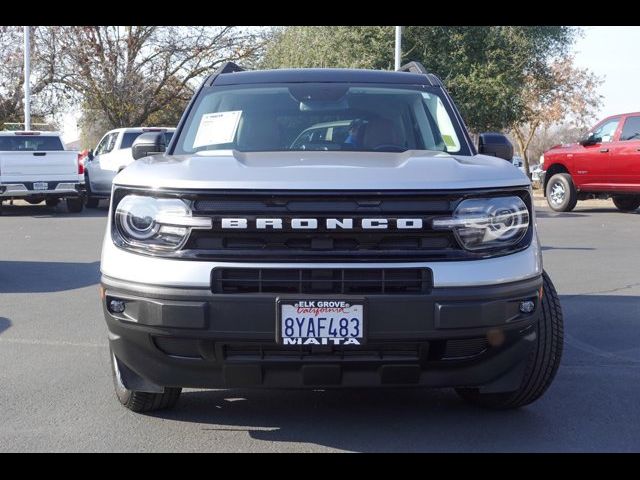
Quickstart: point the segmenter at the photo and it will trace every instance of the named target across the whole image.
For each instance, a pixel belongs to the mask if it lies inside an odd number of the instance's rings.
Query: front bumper
[[[214,294],[207,288],[181,288],[148,286],[102,276],[102,304],[108,328],[111,349],[128,374],[125,381],[129,388],[146,391],[161,391],[162,387],[214,388],[247,386],[256,387],[351,387],[406,386],[449,387],[477,386],[486,392],[512,391],[519,387],[527,359],[535,342],[542,280],[539,276],[522,281],[486,286],[433,288],[430,293],[415,295],[365,295],[367,306],[367,340],[363,346],[281,346],[276,341],[276,294]],[[125,313],[112,313],[107,306],[112,298],[126,301]],[[534,299],[536,307],[532,314],[519,313],[519,302],[525,299]]]

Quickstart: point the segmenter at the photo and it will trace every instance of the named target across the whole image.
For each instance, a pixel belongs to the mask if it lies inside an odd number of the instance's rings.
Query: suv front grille
[[[212,293],[237,294],[247,293],[338,294],[417,294],[428,293],[432,286],[431,269],[417,268],[370,269],[330,269],[236,268],[215,268],[212,272]]]
[[[144,251],[139,253],[195,260],[226,262],[293,263],[366,262],[413,262],[480,259],[512,253],[526,248],[531,242],[533,228],[518,244],[492,250],[468,251],[461,247],[453,231],[432,229],[434,218],[451,217],[458,203],[467,198],[507,195],[517,195],[522,198],[532,215],[531,199],[527,190],[520,186],[507,189],[467,190],[425,191],[245,191],[239,190],[217,191],[192,191],[161,189],[153,194],[164,197],[179,198],[189,202],[194,216],[212,218],[212,229],[193,230],[184,246],[177,251],[159,253]],[[116,206],[119,199],[133,189],[116,189],[113,201]]]
[[[185,249],[191,251],[195,258],[240,261],[304,261],[310,259],[324,261],[376,261],[442,259],[464,255],[451,232],[431,230],[431,218],[450,215],[460,199],[460,194],[440,194],[377,192],[320,192],[302,193],[293,191],[276,193],[240,193],[225,195],[198,195],[193,204],[194,215],[212,217],[214,229],[193,231]],[[254,224],[258,218],[280,218],[284,228],[258,230]],[[395,228],[395,221],[405,218],[420,218],[425,228],[404,230]],[[319,228],[294,230],[290,225],[293,218],[311,218],[317,220]],[[247,219],[249,229],[221,229],[221,218]],[[362,219],[388,219],[389,224],[387,229],[361,229]],[[353,228],[325,228],[326,220],[335,218],[340,219],[348,218],[353,221]]]

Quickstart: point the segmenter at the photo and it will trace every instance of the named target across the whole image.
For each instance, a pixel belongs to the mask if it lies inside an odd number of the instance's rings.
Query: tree
[[[535,78],[541,83],[548,81],[550,60],[566,53],[578,31],[574,27],[552,26],[406,26],[403,35],[403,61],[417,60],[423,63],[428,70],[439,75],[454,98],[470,129],[475,132],[490,130],[504,130],[523,117],[526,111],[523,89],[527,78]],[[265,53],[263,65],[270,67],[344,67],[393,69],[394,27],[375,27],[365,26],[331,27],[310,26],[280,28],[274,31]]]
[[[24,114],[24,83],[23,28],[16,26],[0,26],[0,130],[7,122],[22,122]],[[34,36],[39,35],[44,27],[32,27],[31,77],[30,81],[32,101],[32,122],[43,122],[46,116],[52,112],[56,106],[47,95],[47,90],[53,80],[54,73],[53,66],[45,69],[41,51],[35,47]]]
[[[319,67],[389,69],[393,68],[394,60],[392,55],[394,44],[393,27],[377,26],[292,26],[290,27],[276,27],[270,34],[264,56],[259,64],[263,68],[300,68]]]
[[[602,97],[597,93],[597,87],[603,82],[587,70],[575,67],[572,57],[566,56],[553,62],[550,68],[550,76],[541,80],[531,76],[527,80],[523,92],[526,108],[524,115],[512,124],[512,132],[523,158],[524,170],[529,173],[529,147],[536,134],[541,126],[548,126],[560,123],[568,123],[578,129],[583,129],[594,116],[600,106]]]
[[[405,29],[403,48],[405,60],[417,59],[441,78],[454,99],[470,129],[475,132],[507,129],[514,122],[522,118],[526,110],[526,103],[523,97],[523,89],[528,78],[534,78],[542,84],[549,79],[549,66],[551,59],[566,53],[578,31],[574,27],[554,26],[410,26]]]
[[[53,82],[59,95],[72,92],[74,102],[83,104],[88,111],[99,111],[103,113],[109,128],[140,126],[156,118],[173,123],[180,117],[175,114],[168,119],[162,117],[163,112],[182,112],[198,80],[225,61],[248,59],[258,54],[262,46],[259,34],[245,31],[229,26],[216,27],[96,26],[49,27],[47,36],[39,37],[39,47],[47,53],[48,67],[55,72]]]

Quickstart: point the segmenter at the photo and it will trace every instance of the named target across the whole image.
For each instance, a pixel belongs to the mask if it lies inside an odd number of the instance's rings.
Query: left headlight
[[[180,199],[158,198],[132,194],[124,196],[117,205],[114,217],[114,226],[119,237],[126,246],[163,251],[170,251],[180,249],[188,239],[191,229],[209,229],[213,226],[211,219],[203,217],[194,217],[187,203]]]
[[[434,219],[432,225],[434,229],[448,229],[453,231],[461,245],[468,250],[478,250],[515,245],[522,240],[529,228],[530,221],[528,208],[519,196],[506,196],[504,197],[480,198],[466,199],[459,203],[451,218]]]

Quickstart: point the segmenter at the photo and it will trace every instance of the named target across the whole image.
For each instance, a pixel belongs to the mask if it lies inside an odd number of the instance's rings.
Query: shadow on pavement
[[[588,215],[578,213],[568,212],[556,212],[545,210],[536,209],[536,218],[552,218],[563,217],[570,218],[587,217]]]
[[[102,202],[98,208],[94,209],[89,209],[85,208],[81,213],[69,213],[66,208],[62,203],[55,207],[47,207],[44,203],[36,205],[23,204],[11,206],[5,202],[1,207],[0,218],[3,216],[12,217],[28,216],[36,218],[50,218],[54,217],[58,218],[73,217],[103,217],[107,216],[109,207],[107,202]]]
[[[601,363],[635,365],[640,375],[640,329],[637,324],[640,317],[640,296],[625,295],[633,286],[623,286],[608,294],[560,295],[560,302],[564,313],[566,360],[572,363],[581,364],[597,362]],[[640,377],[638,383],[640,390]]]
[[[595,248],[591,247],[562,247],[546,246],[542,246],[541,249],[542,251],[553,250],[579,250],[588,251],[595,250]]]
[[[12,261],[0,261],[0,293],[36,293],[65,291],[93,285],[99,283],[99,261],[87,263],[65,262]]]
[[[11,326],[12,324],[10,320],[4,317],[0,317],[0,334],[1,334]]]
[[[317,391],[287,390],[241,390],[184,392],[176,409],[155,416],[176,421],[202,423],[202,431],[246,431],[252,439],[270,442],[305,443],[358,452],[405,452],[471,450],[483,451],[497,448],[495,438],[502,438],[501,445],[511,444],[510,450],[522,449],[522,431],[539,435],[548,429],[547,419],[537,414],[534,409],[505,412],[484,411],[464,404],[452,390],[396,389],[352,389]]]

